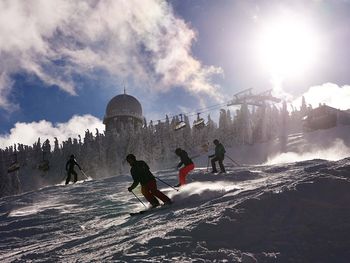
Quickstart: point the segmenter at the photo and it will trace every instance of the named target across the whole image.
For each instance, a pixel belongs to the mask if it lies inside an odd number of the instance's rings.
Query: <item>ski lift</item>
[[[177,122],[175,126],[175,131],[179,130],[185,127],[186,125],[186,124],[183,120],[183,114],[179,114],[180,118],[180,121]]]
[[[17,154],[15,152],[14,156],[14,159],[12,163],[8,168],[7,172],[10,173],[14,172],[18,170],[19,170],[20,166],[17,160]]]
[[[237,105],[244,104],[256,106],[261,107],[265,107],[267,102],[269,101],[274,103],[278,103],[282,100],[272,95],[272,89],[270,90],[265,91],[258,94],[253,94],[252,92],[252,88],[248,89],[247,89],[235,94],[233,100],[229,102],[228,102],[227,106]]]
[[[202,118],[200,118],[200,113],[197,113],[197,120],[196,120],[193,122],[193,126],[199,129],[203,128],[204,127],[205,127],[204,119]]]

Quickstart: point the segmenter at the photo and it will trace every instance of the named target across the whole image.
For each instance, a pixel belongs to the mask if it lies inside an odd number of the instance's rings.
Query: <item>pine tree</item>
[[[303,97],[302,95],[302,104],[300,110],[301,115],[303,115],[303,116],[307,114],[308,108],[307,110],[307,105],[305,99],[304,95]]]

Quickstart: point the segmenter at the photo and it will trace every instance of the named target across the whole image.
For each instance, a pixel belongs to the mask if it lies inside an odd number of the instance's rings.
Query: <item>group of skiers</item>
[[[145,198],[151,205],[152,207],[156,207],[160,205],[158,198],[165,204],[171,204],[172,202],[170,198],[157,189],[156,179],[155,178],[146,162],[142,160],[137,160],[135,154],[127,154],[126,160],[131,167],[130,172],[133,179],[132,185],[127,189],[130,193],[139,183],[141,186],[141,192]],[[191,171],[196,167],[186,151],[180,148],[176,148],[175,153],[181,160],[177,166],[179,170],[179,183],[174,187],[179,187],[186,184],[186,178],[190,171]],[[215,153],[208,156],[208,165],[211,157],[212,173],[217,173],[216,162],[218,162],[220,167],[220,173],[226,173],[223,163],[225,156],[225,148],[216,138],[213,142],[215,146]],[[72,154],[66,164],[67,177],[65,184],[69,183],[72,175],[74,176],[73,183],[77,182],[77,174],[74,169],[75,165],[82,171],[81,167],[77,162],[74,155]]]
[[[139,183],[141,186],[141,192],[146,199],[151,205],[152,207],[156,207],[160,205],[159,201],[156,199],[159,198],[165,204],[171,204],[172,202],[169,197],[157,189],[157,186],[155,176],[151,172],[149,167],[144,161],[140,160],[136,160],[136,156],[132,154],[128,154],[126,158],[127,161],[131,167],[130,172],[133,179],[132,185],[127,189],[130,193]],[[186,151],[180,148],[175,149],[175,153],[180,159],[180,163],[176,166],[179,170],[179,183],[174,187],[178,187],[186,184],[186,176],[196,167]],[[225,149],[223,145],[216,139],[213,142],[215,146],[215,154],[208,156],[208,161],[211,157],[212,173],[217,173],[216,162],[218,161],[221,170],[220,173],[226,173],[225,168],[223,162],[225,155]],[[184,166],[181,168],[179,167]]]

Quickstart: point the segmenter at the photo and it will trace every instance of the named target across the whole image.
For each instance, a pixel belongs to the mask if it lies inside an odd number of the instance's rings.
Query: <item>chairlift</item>
[[[186,124],[183,120],[183,114],[179,114],[180,118],[180,121],[177,122],[175,126],[175,131],[179,130],[185,127],[186,125]]]
[[[252,97],[252,88],[249,88],[235,94],[232,96],[234,97],[232,101],[228,102],[227,106],[237,105],[245,103],[246,101]]]
[[[272,95],[272,89],[262,92],[258,94],[253,94],[252,92],[252,88],[245,90],[235,94],[233,100],[229,102],[228,102],[227,106],[237,105],[244,104],[256,106],[261,107],[265,107],[267,102],[269,101],[274,103],[278,103],[282,100]]]
[[[199,129],[205,127],[204,119],[202,118],[200,118],[200,113],[197,113],[197,118],[195,121],[194,119],[193,126]]]

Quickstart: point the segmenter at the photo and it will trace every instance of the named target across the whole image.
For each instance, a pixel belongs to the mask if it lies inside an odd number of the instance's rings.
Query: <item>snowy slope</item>
[[[311,160],[280,165],[229,167],[226,175],[213,175],[206,172],[206,168],[198,168],[187,178],[190,183],[177,192],[158,181],[158,186],[175,201],[171,208],[159,209],[143,215],[130,217],[129,212],[144,209],[137,199],[126,190],[131,181],[131,176],[127,175],[100,180],[93,180],[68,186],[58,185],[20,195],[0,199],[0,254],[1,262],[345,262],[350,262],[350,158],[334,162],[322,160]],[[161,179],[173,185],[177,183],[176,172],[169,170],[155,173]]]
[[[284,145],[280,139],[276,139],[272,141],[250,145],[245,145],[234,147],[228,150],[228,154],[240,163],[251,164],[259,164],[267,162],[273,164],[284,162],[298,161],[307,160],[315,158],[320,158],[330,160],[338,160],[346,157],[350,155],[350,125],[345,126],[338,126],[330,129],[311,131],[313,132],[289,134]]]

